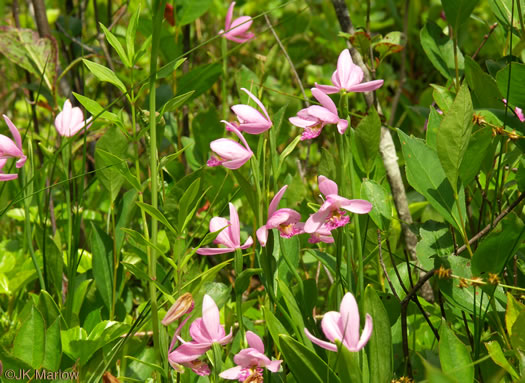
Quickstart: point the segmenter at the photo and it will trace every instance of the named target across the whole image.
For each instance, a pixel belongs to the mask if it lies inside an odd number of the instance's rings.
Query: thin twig
[[[485,44],[495,29],[498,25],[498,23],[494,23],[490,28],[487,34],[485,34],[483,39],[481,43],[473,55],[472,54],[472,59],[475,59],[478,54]]]

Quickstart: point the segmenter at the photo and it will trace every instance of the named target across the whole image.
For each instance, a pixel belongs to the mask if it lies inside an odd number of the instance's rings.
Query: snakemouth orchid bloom
[[[353,63],[349,50],[345,48],[338,57],[337,69],[332,75],[331,80],[333,85],[323,85],[315,84],[317,88],[327,94],[337,93],[341,91],[348,92],[368,92],[373,91],[381,87],[385,81],[381,80],[375,80],[368,82],[362,83],[364,75],[363,70],[358,66]]]
[[[331,311],[326,313],[323,317],[321,327],[326,337],[332,342],[337,340],[351,352],[356,352],[361,350],[367,343],[372,333],[373,325],[371,316],[366,314],[365,326],[361,335],[359,337],[360,327],[360,317],[357,303],[354,297],[351,293],[346,293],[341,302],[339,312]],[[328,342],[319,339],[314,336],[305,328],[304,331],[307,337],[315,344],[327,350],[337,352],[337,345],[333,343]]]
[[[324,126],[328,124],[337,124],[337,127],[340,134],[344,134],[348,126],[348,121],[344,119],[339,118],[337,107],[330,97],[317,88],[312,88],[311,90],[314,97],[318,100],[321,105],[314,105],[299,111],[296,117],[288,118],[291,124],[305,130],[302,134],[301,140],[311,139],[319,136]]]
[[[203,255],[213,255],[233,252],[237,249],[245,249],[253,245],[253,240],[250,235],[243,245],[240,244],[240,224],[237,211],[235,207],[232,203],[229,203],[230,215],[230,221],[221,217],[213,217],[210,221],[209,228],[211,232],[221,231],[213,242],[216,244],[222,245],[226,247],[214,248],[199,248],[196,253]]]
[[[241,382],[263,382],[263,368],[267,368],[270,372],[277,372],[279,369],[282,362],[281,360],[270,360],[264,353],[264,345],[260,337],[251,331],[246,331],[246,337],[249,347],[249,348],[244,349],[234,356],[234,362],[238,365],[219,374],[221,378],[229,380],[237,380]]]
[[[66,98],[62,111],[56,116],[55,121],[55,127],[60,136],[71,137],[78,133],[81,130],[86,130],[90,127],[91,123],[92,117],[84,121],[84,116],[82,110],[78,107],[73,107],[70,101]]]
[[[326,198],[326,200],[317,212],[310,216],[306,222],[304,228],[305,233],[315,233],[323,224],[329,231],[345,225],[350,222],[350,217],[345,213],[348,211],[358,214],[367,214],[372,208],[372,204],[366,200],[356,199],[350,200],[338,195],[338,187],[335,182],[323,176],[318,176],[318,182],[320,191]]]
[[[223,120],[226,125],[227,130],[234,133],[239,138],[243,145],[231,139],[223,138],[215,140],[210,143],[210,148],[214,153],[207,162],[207,166],[212,167],[221,165],[229,169],[235,170],[239,168],[247,162],[253,155],[253,153],[244,137],[234,125],[228,122]]]
[[[232,21],[235,2],[232,2],[229,7],[226,17],[225,22],[225,30],[220,30],[218,34],[222,34],[222,37],[237,43],[243,43],[248,41],[252,39],[255,35],[247,30],[251,27],[253,21],[250,16],[242,16]]]
[[[301,218],[300,214],[293,209],[285,208],[277,210],[278,205],[288,186],[289,185],[284,185],[279,191],[272,200],[268,208],[268,218],[266,224],[258,229],[256,232],[257,237],[263,248],[266,244],[268,236],[268,231],[272,229],[278,229],[282,238],[290,238],[296,235],[303,233],[304,223],[299,222]]]
[[[516,106],[514,109],[514,112],[516,116],[517,116],[520,121],[521,122],[525,122],[525,116],[522,109]],[[502,99],[503,103],[506,105],[507,105],[507,101],[506,99]]]
[[[219,310],[215,302],[209,295],[205,295],[203,299],[202,308],[202,317],[198,318],[191,323],[190,328],[190,334],[194,340],[188,342],[184,341],[177,333],[175,334],[177,338],[182,344],[173,351],[170,350],[168,357],[170,364],[174,365],[185,365],[191,368],[197,373],[196,369],[203,373],[209,374],[209,368],[203,366],[203,362],[196,361],[211,348],[214,343],[224,345],[231,342],[232,338],[232,331],[226,336],[224,327],[220,324],[220,317]]]
[[[260,108],[263,112],[264,116],[256,109],[248,105],[242,104],[238,104],[231,107],[232,111],[236,114],[236,116],[239,121],[238,129],[249,134],[259,135],[271,128],[273,124],[262,102],[249,91],[245,88],[241,88]]]
[[[23,152],[22,141],[21,136],[17,128],[7,116],[3,114],[3,117],[14,139],[14,141],[4,135],[0,134],[0,181],[7,181],[17,179],[19,174],[7,174],[3,173],[3,169],[6,164],[8,159],[13,158],[18,158],[16,164],[16,168],[21,168],[25,163],[27,159]]]

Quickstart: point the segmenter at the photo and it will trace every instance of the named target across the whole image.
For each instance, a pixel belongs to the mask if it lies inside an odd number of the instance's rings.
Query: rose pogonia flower
[[[515,107],[514,112],[520,121],[521,122],[525,122],[525,116],[522,109],[518,107]],[[506,105],[507,105],[507,101],[506,99],[502,99],[503,103]]]
[[[310,216],[306,222],[304,227],[305,233],[314,233],[324,224],[329,231],[345,225],[350,221],[350,217],[345,213],[348,211],[358,214],[367,214],[372,208],[372,204],[366,200],[356,199],[350,200],[338,195],[338,187],[335,182],[323,176],[318,176],[318,182],[320,191],[326,198],[326,200],[317,212]]]
[[[360,327],[360,317],[357,303],[354,297],[351,293],[346,293],[341,302],[339,312],[331,311],[326,313],[322,320],[322,329],[326,337],[332,342],[339,341],[351,352],[356,352],[362,349],[368,341],[371,335],[373,327],[372,318],[369,314],[366,314],[365,326],[361,335],[359,337]],[[304,331],[308,338],[315,344],[327,350],[337,352],[337,348],[336,344],[321,340],[315,337],[305,328]]]
[[[212,141],[210,145],[211,150],[215,153],[207,162],[207,166],[212,167],[222,165],[227,168],[235,170],[239,168],[247,162],[253,155],[253,153],[244,137],[234,125],[228,122],[223,120],[226,125],[226,129],[236,134],[244,145],[242,145],[235,141],[230,139],[223,138]]]
[[[196,319],[190,326],[190,334],[194,340],[187,342],[177,335],[178,340],[183,343],[178,348],[168,354],[168,362],[185,365],[191,368],[195,368],[202,373],[207,372],[209,375],[209,368],[203,366],[202,362],[196,363],[194,362],[211,348],[214,342],[223,345],[232,341],[232,331],[226,336],[224,327],[220,323],[220,317],[219,310],[215,302],[209,295],[205,295],[203,299],[202,308],[202,317]]]
[[[316,231],[312,233],[311,234],[308,240],[309,243],[313,244],[321,242],[328,243],[333,243],[334,239],[332,235],[330,230],[327,228],[326,224],[322,224]]]
[[[302,134],[301,140],[311,139],[319,136],[324,126],[328,124],[337,124],[337,127],[340,134],[344,134],[348,126],[348,121],[344,119],[339,118],[337,108],[335,104],[330,97],[317,88],[312,88],[311,90],[314,97],[318,100],[321,105],[314,105],[299,111],[296,117],[292,117],[288,120],[294,125],[305,130]]]
[[[25,163],[27,159],[23,152],[21,136],[17,128],[6,115],[2,115],[14,139],[14,141],[4,135],[0,134],[0,181],[9,181],[17,178],[19,174],[4,174],[3,169],[6,164],[8,159],[13,158],[19,158],[16,163],[16,168],[21,168]]]
[[[218,235],[214,241],[215,244],[226,246],[221,248],[201,248],[197,250],[197,253],[203,255],[213,255],[233,252],[237,249],[245,249],[253,245],[253,238],[250,236],[241,247],[240,242],[240,224],[237,211],[235,207],[232,203],[229,203],[230,215],[230,221],[221,217],[213,217],[210,221],[209,228],[211,233],[222,230]]]
[[[260,134],[271,128],[273,124],[262,102],[249,91],[244,88],[240,88],[262,109],[264,116],[256,109],[248,105],[242,104],[238,104],[231,107],[232,110],[235,114],[240,123],[238,129],[249,134]]]
[[[383,85],[384,81],[382,80],[375,80],[363,83],[362,82],[364,75],[363,70],[358,66],[353,63],[349,50],[345,48],[338,57],[337,69],[332,75],[331,79],[333,86],[315,84],[317,88],[327,94],[337,93],[341,91],[350,92],[367,92],[376,90]]]
[[[268,208],[268,218],[266,224],[258,229],[256,232],[257,237],[260,243],[264,247],[266,243],[268,235],[268,230],[274,229],[278,229],[282,237],[288,238],[304,232],[304,223],[300,223],[301,216],[297,211],[287,208],[277,210],[278,205],[288,186],[284,185],[279,191],[272,200]]]
[[[248,32],[248,30],[251,26],[253,21],[250,16],[242,16],[236,19],[232,23],[233,14],[233,10],[236,2],[232,2],[229,7],[226,17],[225,22],[225,30],[220,30],[219,33],[225,38],[232,41],[239,43],[243,43],[248,41],[255,36],[252,32]]]
[[[238,365],[219,374],[220,378],[231,380],[237,380],[241,382],[245,382],[249,379],[250,382],[262,382],[263,376],[263,368],[267,368],[270,372],[277,372],[279,369],[282,362],[281,360],[270,360],[264,353],[264,345],[260,337],[251,331],[246,331],[246,337],[249,347],[249,348],[244,349],[234,356],[234,362]]]
[[[62,111],[56,116],[55,121],[55,126],[57,131],[61,136],[70,137],[74,136],[78,132],[83,129],[88,129],[91,124],[92,117],[84,121],[84,116],[82,110],[78,107],[73,107],[69,99],[66,99]]]

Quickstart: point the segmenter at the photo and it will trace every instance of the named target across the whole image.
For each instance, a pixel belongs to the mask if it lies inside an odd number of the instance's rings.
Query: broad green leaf
[[[519,350],[525,350],[525,312],[521,312],[512,327],[510,339],[512,345],[514,349]]]
[[[493,140],[492,129],[484,127],[473,132],[470,138],[468,146],[461,163],[459,171],[459,175],[464,184],[467,185],[471,183],[479,172],[488,154]]]
[[[62,353],[61,341],[60,332],[60,318],[57,318],[48,328],[46,331],[45,350],[44,360],[41,366],[51,371],[58,371],[60,364]]]
[[[96,101],[84,96],[74,92],[72,93],[75,97],[93,117],[100,116],[100,117],[116,123],[120,121],[118,117],[113,113],[108,111],[104,111],[104,108]]]
[[[444,373],[455,377],[458,382],[467,383],[474,382],[474,367],[470,353],[468,349],[455,335],[453,331],[449,328],[447,323],[443,320],[439,332],[440,336],[439,347],[439,357],[442,369]]]
[[[320,383],[324,383],[328,382],[333,383],[340,383],[339,379],[325,362],[321,359],[312,351],[303,345],[287,335],[280,335],[279,345],[283,354],[283,358],[286,364],[296,379],[297,382]]]
[[[453,26],[455,30],[466,21],[467,21],[470,15],[477,4],[479,0],[441,0],[446,17],[449,24]]]
[[[46,290],[42,290],[39,297],[37,306],[44,319],[45,323],[53,323],[56,318],[60,316],[60,310],[57,304]]]
[[[186,93],[175,97],[170,100],[163,105],[161,111],[161,115],[167,112],[173,112],[175,111],[181,106],[193,95],[194,91],[190,91]]]
[[[213,85],[222,74],[222,69],[220,64],[214,63],[216,64],[208,64],[196,67],[180,77],[178,83],[177,95],[182,95],[191,91],[195,91],[189,99],[192,100],[204,93],[213,86]]]
[[[362,164],[363,168],[367,175],[370,173],[374,166],[375,160],[379,153],[379,145],[381,134],[381,122],[376,110],[373,107],[368,110],[368,115],[360,121],[355,131],[356,145],[358,153],[356,160]]]
[[[54,90],[57,74],[57,67],[58,57],[56,40],[44,37],[40,38],[38,33],[29,29],[20,29],[3,26],[0,29],[0,50],[10,61],[31,73],[38,79],[42,77],[49,90]]]
[[[287,157],[291,154],[299,142],[300,142],[301,136],[297,136],[291,143],[287,145],[287,146],[282,152],[279,156],[277,173],[280,174],[280,172],[286,158]]]
[[[172,161],[178,158],[188,147],[183,147],[183,148],[174,153],[171,154],[161,158],[160,162],[160,166],[163,167],[170,163]]]
[[[110,203],[114,201],[119,193],[121,187],[124,182],[124,177],[116,167],[116,161],[108,160],[107,156],[102,155],[102,151],[109,153],[119,158],[125,158],[128,147],[128,142],[126,138],[117,127],[113,126],[108,129],[104,135],[97,142],[95,148],[95,166],[97,170],[97,175],[99,180],[102,184],[109,192]]]
[[[41,314],[36,307],[32,306],[29,314],[29,318],[23,318],[22,325],[16,335],[13,348],[13,356],[14,356],[25,362],[35,369],[40,368],[44,360],[45,352],[45,326],[43,318]]]
[[[427,145],[435,151],[437,150],[437,134],[438,130],[443,118],[441,114],[437,112],[436,108],[430,107],[430,111],[428,119],[426,137],[426,141]]]
[[[103,302],[108,310],[111,312],[113,300],[113,247],[111,238],[92,222],[90,227],[92,228],[90,241],[93,258],[92,262],[93,268],[93,273],[97,290],[101,297]]]
[[[428,270],[434,267],[434,256],[445,257],[453,253],[454,247],[452,235],[450,233],[450,228],[448,224],[431,221],[426,221],[419,231],[421,238],[416,247],[416,253],[422,267]]]
[[[150,241],[145,238],[142,234],[132,229],[126,228],[121,228],[120,230],[128,235],[133,241],[142,246],[146,247],[150,247],[156,249],[159,253],[160,254],[164,254],[165,252],[160,247],[156,246]]]
[[[197,178],[187,189],[182,196],[179,203],[178,228],[180,231],[184,231],[184,224],[188,215],[188,212],[191,211],[194,206],[194,201],[197,196],[200,189],[200,178]]]
[[[426,382],[431,383],[458,383],[458,381],[454,379],[450,376],[444,373],[430,363],[423,359],[423,362],[425,369]]]
[[[392,341],[390,321],[388,314],[381,300],[371,285],[368,285],[365,290],[362,312],[370,314],[373,320],[373,331],[367,346],[368,354],[368,361],[370,369],[370,383],[380,383],[391,382],[393,374],[392,356]]]
[[[62,253],[51,238],[46,238],[45,247],[46,253],[45,260],[47,281],[46,285],[49,291],[56,292],[60,294],[62,290],[63,278],[63,257]],[[51,289],[50,287],[54,287]]]
[[[276,316],[272,312],[269,308],[264,307],[264,316],[267,328],[271,336],[279,349],[281,349],[280,344],[280,334],[289,336],[289,333]]]
[[[525,88],[521,85],[525,83],[525,64],[513,62],[506,66],[498,72],[496,76],[497,84],[503,98],[507,99],[509,105],[522,107],[525,106]],[[509,80],[509,71],[510,73],[510,83]],[[510,93],[509,90],[509,85],[510,87]]]
[[[444,86],[434,84],[430,84],[433,89],[432,95],[435,102],[441,111],[446,113],[452,105],[454,100],[455,94],[452,90]]]
[[[495,108],[500,109],[503,107],[502,98],[496,80],[490,75],[482,70],[479,64],[471,58],[467,56],[465,59],[465,71],[466,79],[472,92],[472,99],[475,108]]]
[[[381,61],[387,56],[392,54],[397,53],[403,50],[406,43],[406,36],[402,32],[398,31],[393,31],[384,36],[380,41],[373,43],[373,47],[379,54],[379,60]]]
[[[361,366],[359,365],[360,353],[358,352],[352,352],[347,349],[340,341],[336,339],[335,342],[338,348],[337,363],[337,369],[339,378],[344,382],[360,383],[363,382],[363,375],[361,371]],[[363,357],[363,362],[365,359]]]
[[[295,334],[297,338],[301,339],[309,347],[305,346],[303,347],[313,350],[313,347],[303,331],[305,327],[301,311],[299,307],[296,299],[294,295],[289,288],[287,283],[285,283],[281,280],[278,281],[279,291],[283,297],[294,325]]]
[[[177,230],[171,225],[167,219],[159,210],[152,206],[148,204],[138,201],[135,203],[143,210],[151,216],[156,218],[156,219],[167,227],[173,234],[177,234]]]
[[[72,308],[73,318],[75,318],[71,321],[77,324],[80,322],[78,317],[81,309],[84,302],[87,291],[91,284],[92,279],[88,279],[83,281],[79,284],[75,285],[75,288],[73,296],[73,301]]]
[[[519,302],[507,291],[507,306],[505,316],[505,323],[507,331],[510,337],[512,334],[512,328],[518,317],[521,313],[525,312],[525,305]]]
[[[131,63],[125,51],[120,42],[114,34],[110,31],[101,23],[99,23],[99,24],[103,31],[106,37],[106,38],[110,44],[115,50],[125,66],[129,68],[131,67]]]
[[[243,270],[235,280],[235,289],[236,293],[242,294],[249,286],[251,278],[254,275],[259,274],[263,271],[262,270],[261,268],[248,268]]]
[[[497,274],[501,273],[509,259],[514,255],[523,240],[525,233],[525,226],[520,219],[511,215],[503,220],[500,226],[481,241],[473,256],[472,263],[472,271],[474,275],[480,275],[489,272]]]
[[[519,376],[512,366],[508,361],[505,356],[500,345],[497,341],[492,341],[484,343],[491,358],[496,364],[506,370],[510,374],[511,374],[513,378],[518,380]]]
[[[453,42],[449,37],[444,35],[440,27],[436,23],[429,21],[422,29],[420,33],[421,44],[427,56],[436,69],[447,79],[455,79],[455,67]],[[462,77],[464,65],[464,58],[459,48],[457,53],[458,59],[459,75]]]
[[[291,285],[292,277],[299,266],[300,258],[300,242],[297,236],[292,237],[285,240],[281,237],[276,229],[274,229],[273,236],[275,239],[274,247],[279,247],[278,258],[276,258],[277,264],[277,278]],[[288,263],[293,266],[293,270],[290,270]],[[297,297],[299,301],[304,297]],[[276,253],[274,249],[274,256]]]
[[[370,217],[373,221],[382,231],[387,229],[392,218],[392,211],[391,198],[384,188],[383,186],[372,180],[365,179],[361,185],[361,195],[373,205],[373,209],[369,213]]]
[[[525,157],[522,157],[519,164],[518,169],[516,176],[516,181],[520,192],[525,192]]]
[[[406,173],[408,182],[417,191],[422,194],[441,215],[458,230],[461,231],[461,227],[457,205],[454,198],[454,192],[447,178],[439,160],[437,153],[429,147],[421,140],[407,136],[406,134],[398,130],[406,166]],[[462,211],[462,216],[465,217],[464,193],[460,190],[459,194],[460,204]]]
[[[176,25],[181,26],[191,23],[204,14],[212,4],[212,0],[182,0],[180,3],[181,7],[177,13],[176,20]]]
[[[512,19],[512,25],[515,30],[514,31],[515,35],[519,35],[520,25],[520,18],[517,13],[517,7],[516,0],[489,0],[489,4],[492,11],[494,15],[498,21],[503,27],[506,31],[508,30]],[[521,7],[522,11],[525,10],[525,0],[519,0],[521,3]],[[512,17],[512,5],[514,2],[514,17]]]
[[[115,73],[110,69],[104,66],[94,62],[88,60],[82,59],[82,60],[87,67],[89,71],[99,79],[99,81],[108,82],[114,85],[118,88],[124,93],[127,91],[125,86]]]
[[[469,90],[466,85],[462,85],[450,109],[446,112],[439,129],[437,133],[437,153],[445,173],[455,193],[457,193],[457,187],[461,162],[468,146],[473,124],[472,120],[473,112],[473,108]]]

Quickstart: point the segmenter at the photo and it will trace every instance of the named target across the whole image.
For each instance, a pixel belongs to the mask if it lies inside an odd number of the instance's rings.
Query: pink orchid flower
[[[321,105],[314,105],[299,111],[296,117],[288,118],[291,124],[305,130],[302,134],[301,140],[312,139],[319,136],[324,126],[328,124],[337,124],[337,127],[340,134],[344,134],[348,126],[348,121],[344,119],[339,118],[337,108],[335,104],[330,97],[317,88],[312,88],[311,90],[314,97],[318,100]]]
[[[326,200],[317,212],[310,216],[306,222],[304,227],[305,233],[315,233],[324,224],[329,231],[345,225],[350,222],[350,217],[346,214],[345,210],[358,214],[367,214],[372,208],[372,204],[366,200],[356,199],[350,200],[338,195],[338,187],[335,182],[323,176],[318,176],[318,182],[320,191],[326,198]]]
[[[268,231],[272,229],[278,229],[282,237],[286,238],[290,238],[296,235],[303,233],[304,223],[299,222],[301,218],[300,214],[293,209],[285,208],[277,210],[278,205],[288,186],[286,185],[279,190],[272,200],[268,208],[268,218],[266,224],[258,229],[256,232],[257,237],[260,243],[263,247],[266,246],[268,235]]]
[[[225,22],[225,30],[220,30],[219,33],[225,38],[232,41],[239,43],[243,43],[248,41],[255,36],[252,32],[248,32],[248,30],[251,26],[253,21],[251,17],[247,16],[242,16],[236,19],[232,23],[233,14],[233,10],[236,2],[232,2],[229,7],[226,17]]]
[[[326,224],[322,224],[316,231],[312,233],[311,234],[308,240],[309,243],[313,244],[321,242],[328,243],[334,243],[334,239],[331,233]]]
[[[186,342],[176,334],[177,338],[182,344],[168,355],[168,359],[170,363],[185,365],[191,368],[195,367],[199,371],[209,373],[209,368],[205,368],[201,363],[195,363],[195,361],[207,352],[211,348],[213,343],[217,343],[223,345],[231,342],[232,338],[232,331],[226,336],[224,327],[220,323],[220,317],[219,310],[215,302],[209,295],[205,295],[203,299],[202,308],[202,317],[196,319],[190,326],[190,334],[194,340]]]
[[[201,248],[197,250],[197,253],[203,255],[213,255],[233,252],[237,249],[245,249],[253,245],[253,238],[250,236],[241,247],[240,242],[240,224],[237,211],[235,207],[232,203],[229,203],[230,215],[230,221],[221,217],[213,217],[210,221],[209,228],[211,232],[221,231],[213,242],[216,244],[224,245],[226,247],[218,248]]]
[[[360,351],[367,343],[371,335],[373,327],[372,318],[369,314],[366,314],[365,328],[359,338],[360,324],[360,317],[357,303],[354,297],[351,293],[346,293],[340,305],[340,312],[331,311],[326,313],[322,320],[322,329],[325,335],[331,342],[340,341],[349,351],[354,352]],[[321,340],[315,337],[305,328],[304,331],[308,338],[315,344],[327,350],[337,352],[337,348],[336,344]]]
[[[236,134],[241,141],[243,145],[241,145],[237,142],[230,139],[223,138],[212,141],[210,145],[211,150],[215,153],[207,162],[207,166],[212,167],[221,165],[229,169],[235,170],[239,168],[247,162],[253,155],[253,153],[244,137],[234,125],[228,122],[223,120],[226,125],[226,129]]]
[[[21,168],[25,163],[27,159],[23,152],[21,136],[17,128],[6,115],[2,115],[14,139],[14,141],[4,135],[0,134],[0,181],[7,181],[16,179],[19,174],[4,174],[3,169],[6,164],[8,159],[13,158],[19,158],[16,164],[16,168]]]
[[[385,81],[381,80],[378,80],[362,83],[364,75],[362,69],[353,63],[349,50],[345,48],[338,57],[337,69],[333,74],[331,79],[333,86],[315,84],[317,88],[327,94],[337,93],[341,91],[350,92],[368,92],[373,91],[381,87]]]
[[[248,105],[242,104],[238,104],[231,107],[232,111],[236,114],[239,123],[238,129],[249,134],[253,134],[257,135],[262,133],[271,128],[273,124],[262,102],[249,91],[242,87],[241,90],[248,94],[249,97],[260,107],[264,114],[264,116],[256,109]]]
[[[525,122],[525,116],[522,109],[518,107],[515,107],[514,112],[520,121],[521,122]],[[507,105],[507,101],[506,99],[502,99],[503,103],[506,105]]]
[[[63,110],[57,116],[55,120],[55,126],[58,133],[62,136],[69,137],[73,136],[83,129],[87,130],[91,125],[92,116],[88,120],[84,120],[84,116],[82,110],[78,107],[73,107],[68,98],[64,103]]]
[[[279,369],[282,362],[281,360],[271,360],[266,356],[264,354],[264,345],[260,337],[251,331],[246,331],[246,337],[249,347],[249,348],[241,350],[239,353],[234,356],[234,361],[237,365],[237,366],[224,371],[218,375],[222,378],[230,380],[236,380],[243,382],[250,378],[250,382],[262,382],[263,374],[262,376],[263,366],[272,372],[277,372]]]

